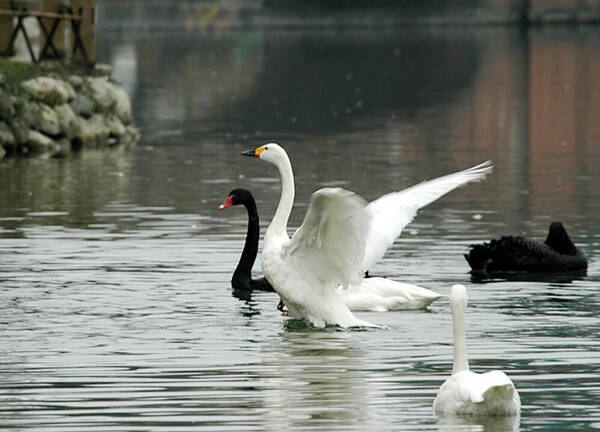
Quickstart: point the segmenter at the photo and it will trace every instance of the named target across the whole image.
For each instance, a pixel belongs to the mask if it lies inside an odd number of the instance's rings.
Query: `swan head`
[[[466,308],[468,301],[467,291],[465,286],[461,284],[456,284],[451,287],[450,302],[452,308],[454,309],[458,307],[462,308],[462,309]]]
[[[218,210],[222,210],[228,207],[243,204],[241,205],[245,205],[249,203],[254,202],[254,198],[249,190],[242,188],[238,188],[229,192],[227,198],[218,206]]]
[[[287,153],[285,151],[282,147],[275,143],[269,143],[258,147],[254,149],[248,150],[241,153],[242,155],[252,157],[256,157],[262,160],[275,164],[280,161],[288,159]]]

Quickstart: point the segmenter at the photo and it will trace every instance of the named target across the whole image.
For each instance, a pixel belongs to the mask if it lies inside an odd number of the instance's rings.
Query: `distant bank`
[[[342,28],[375,27],[384,29],[415,26],[489,25],[534,25],[547,23],[556,24],[587,24],[600,23],[600,1],[562,0],[368,0],[221,0],[209,3],[197,0],[132,0],[125,2],[118,0],[98,0],[98,24],[99,28],[144,29],[150,31],[175,29],[182,30],[239,28],[257,26],[276,28]]]

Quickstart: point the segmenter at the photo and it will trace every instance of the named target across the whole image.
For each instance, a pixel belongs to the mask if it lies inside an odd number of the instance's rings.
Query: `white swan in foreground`
[[[434,402],[434,409],[437,415],[518,415],[520,411],[520,397],[513,383],[505,373],[500,371],[493,371],[481,374],[470,372],[467,355],[465,329],[466,308],[468,300],[466,289],[463,285],[454,285],[451,289],[450,301],[453,318],[454,342],[454,358],[452,375],[441,385]]]
[[[431,202],[451,190],[466,183],[484,178],[491,170],[490,162],[417,185],[403,191],[390,193],[368,204],[354,193],[338,188],[324,188],[314,193],[303,222],[291,239],[287,233],[287,224],[294,201],[294,179],[290,161],[284,149],[272,142],[241,154],[271,162],[278,168],[281,178],[281,196],[275,215],[265,234],[262,261],[263,270],[267,279],[282,298],[292,316],[306,319],[316,326],[335,324],[345,327],[372,325],[355,317],[336,291],[337,286],[360,285],[364,272],[380,259],[421,207]]]

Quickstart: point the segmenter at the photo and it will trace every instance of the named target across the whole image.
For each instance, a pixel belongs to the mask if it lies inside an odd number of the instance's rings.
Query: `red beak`
[[[218,206],[218,210],[222,210],[226,208],[231,206],[232,204],[233,195],[230,195],[224,200],[222,204]]]

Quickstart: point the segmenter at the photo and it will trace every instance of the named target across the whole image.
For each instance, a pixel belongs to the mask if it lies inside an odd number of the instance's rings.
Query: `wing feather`
[[[339,188],[324,188],[313,193],[304,221],[289,241],[284,246],[284,254],[297,265],[303,265],[324,282],[328,282],[334,287],[339,284],[346,286],[359,283],[363,275],[362,267],[366,246],[366,241],[371,222],[371,215],[366,209],[366,201],[352,192]]]
[[[487,161],[474,167],[424,182],[403,190],[386,194],[368,204],[367,209],[372,217],[371,229],[368,236],[365,260],[362,267],[365,271],[372,267],[385,253],[401,233],[405,226],[409,224],[416,215],[419,209],[434,201],[450,191],[467,183],[484,179],[493,169],[491,161]]]

